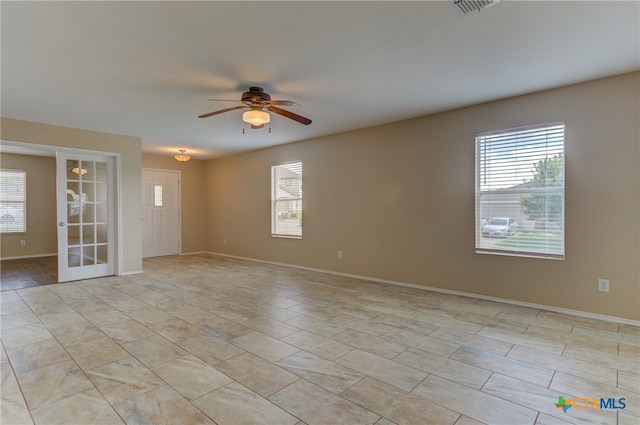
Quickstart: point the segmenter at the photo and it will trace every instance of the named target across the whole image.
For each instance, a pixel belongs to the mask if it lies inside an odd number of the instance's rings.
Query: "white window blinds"
[[[302,161],[271,166],[271,232],[273,237],[287,237],[302,238]]]
[[[4,169],[0,171],[0,233],[26,233],[26,172],[21,170],[10,170]]]
[[[564,258],[564,123],[547,124],[479,134],[476,138],[476,252],[557,258]]]

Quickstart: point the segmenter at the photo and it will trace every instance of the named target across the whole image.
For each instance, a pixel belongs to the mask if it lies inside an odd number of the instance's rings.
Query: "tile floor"
[[[5,291],[1,293],[1,424],[12,424],[270,424],[452,424],[461,425],[486,424],[640,424],[640,330],[636,327],[470,298],[252,262],[205,255],[144,260],[144,274],[122,277],[113,277]],[[626,409],[571,409],[566,413],[554,405],[561,394],[566,399],[581,397],[625,398]]]

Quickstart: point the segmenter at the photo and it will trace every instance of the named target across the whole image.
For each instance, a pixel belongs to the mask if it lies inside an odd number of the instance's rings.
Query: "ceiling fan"
[[[281,115],[305,125],[311,124],[312,120],[294,113],[278,107],[279,106],[300,106],[296,102],[285,100],[271,100],[271,96],[259,87],[250,87],[249,90],[243,93],[240,101],[231,100],[234,102],[240,102],[243,104],[237,106],[216,111],[205,114],[199,116],[199,118],[205,118],[226,112],[243,109],[249,109],[243,113],[243,121],[251,124],[251,128],[262,128],[265,124],[270,122],[270,116],[265,110]],[[230,101],[221,99],[208,99],[212,101]]]

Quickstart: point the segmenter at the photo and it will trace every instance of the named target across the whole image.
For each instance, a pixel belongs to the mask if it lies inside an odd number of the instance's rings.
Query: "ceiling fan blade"
[[[296,121],[302,124],[307,125],[311,124],[312,120],[291,112],[277,107],[272,105],[270,105],[266,108],[270,111]]]
[[[293,101],[287,100],[273,100],[269,102],[271,105],[286,106],[295,106],[300,107],[300,104],[297,103]]]
[[[208,99],[208,101],[216,101],[233,102],[240,102],[240,100],[234,99],[235,100],[229,99]]]
[[[241,106],[237,106],[220,110],[218,111],[212,112],[198,116],[198,118],[206,118],[215,115],[235,110],[240,109],[244,109],[248,107],[245,105],[239,105]]]

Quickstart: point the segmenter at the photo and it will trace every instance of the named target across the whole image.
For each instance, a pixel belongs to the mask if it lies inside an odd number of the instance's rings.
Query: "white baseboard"
[[[40,258],[57,256],[57,253],[50,253],[46,254],[38,254],[32,255],[16,256],[4,257],[0,257],[0,261],[8,260],[21,259]]]
[[[277,262],[214,252],[206,252],[207,254],[275,265],[330,274],[335,275],[360,279],[376,282],[408,287],[449,294],[475,298],[543,310],[581,317],[634,326],[640,326],[640,321],[588,312],[520,301],[472,293],[414,284],[403,282],[345,273],[335,271]]]
[[[122,272],[121,271],[120,276],[126,276],[138,274],[142,274],[143,272],[143,270],[138,270],[140,271],[134,271]]]

